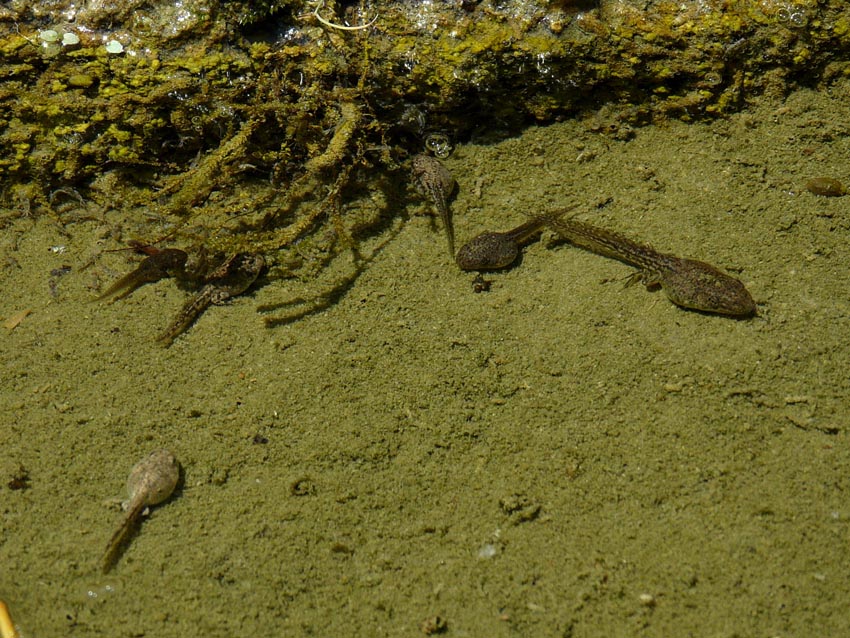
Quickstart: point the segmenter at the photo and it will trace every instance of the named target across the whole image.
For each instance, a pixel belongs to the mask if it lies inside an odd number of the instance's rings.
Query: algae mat
[[[447,257],[442,230],[419,203],[400,212],[362,274],[334,301],[299,320],[268,328],[256,308],[301,295],[293,282],[275,281],[206,314],[168,350],[154,342],[187,294],[165,279],[113,305],[93,304],[86,261],[95,251],[119,247],[104,229],[113,212],[62,227],[49,217],[19,218],[2,235],[2,318],[32,309],[14,329],[3,329],[0,449],[0,590],[24,636],[416,636],[438,631],[454,636],[768,636],[837,635],[850,626],[848,380],[850,306],[847,199],[819,197],[802,188],[810,176],[850,180],[847,83],[830,93],[806,91],[711,124],[668,123],[606,138],[592,122],[567,121],[491,145],[464,145],[447,162],[461,186],[453,208],[459,242],[483,230],[510,228],[535,211],[578,202],[580,217],[650,242],[658,248],[717,264],[744,280],[760,305],[760,316],[744,322],[679,310],[658,293],[622,285],[631,268],[545,237],[526,248],[520,266],[488,276],[490,291],[477,293]],[[153,448],[172,449],[185,470],[178,494],[151,512],[109,576],[100,575],[97,563],[120,515],[110,498],[120,497],[129,468]],[[116,275],[132,267],[123,252],[102,257]]]

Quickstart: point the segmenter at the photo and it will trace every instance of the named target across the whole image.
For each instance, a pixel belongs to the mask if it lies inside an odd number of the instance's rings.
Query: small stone
[[[42,54],[45,58],[49,58],[56,57],[61,51],[61,45],[56,42],[43,42],[41,50]]]
[[[59,34],[56,30],[50,29],[41,31],[38,36],[41,41],[47,43],[51,43],[58,42],[60,38]]]
[[[116,55],[121,53],[124,51],[124,47],[118,40],[112,39],[105,44],[105,48],[108,53]]]
[[[847,192],[845,187],[839,180],[829,177],[816,177],[806,181],[806,189],[813,194],[826,197],[837,197],[842,196]]]

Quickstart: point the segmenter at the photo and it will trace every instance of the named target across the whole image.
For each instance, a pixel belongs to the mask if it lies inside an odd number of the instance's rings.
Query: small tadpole
[[[262,255],[254,253],[238,253],[225,261],[206,277],[206,284],[184,306],[166,330],[157,338],[165,347],[169,347],[176,337],[188,328],[210,305],[218,305],[248,290],[265,268],[265,260]]]
[[[165,449],[160,449],[152,452],[134,466],[127,479],[127,488],[129,499],[121,505],[126,511],[120,523],[110,540],[104,553],[101,563],[103,573],[108,573],[115,564],[146,508],[162,503],[171,496],[179,480],[180,466],[177,460],[171,452]]]
[[[421,153],[412,158],[412,178],[417,191],[432,202],[443,223],[445,231],[449,253],[453,258],[455,253],[454,234],[450,206],[449,202],[456,189],[457,184],[453,176],[438,159]]]

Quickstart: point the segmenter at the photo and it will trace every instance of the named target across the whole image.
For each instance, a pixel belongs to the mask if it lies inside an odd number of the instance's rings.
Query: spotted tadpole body
[[[548,224],[547,219],[540,217],[529,220],[510,230],[502,232],[489,231],[479,234],[460,248],[455,258],[456,262],[461,269],[467,271],[494,270],[505,268],[512,264],[519,255],[521,245]]]
[[[456,182],[451,174],[440,161],[433,157],[422,154],[412,157],[412,174],[414,183],[418,192],[432,202],[439,215],[444,226],[450,255],[454,258],[454,234],[449,203],[452,194],[456,186]]]

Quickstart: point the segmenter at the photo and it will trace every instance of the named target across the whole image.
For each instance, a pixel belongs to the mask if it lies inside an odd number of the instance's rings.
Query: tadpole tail
[[[450,256],[454,259],[455,251],[455,239],[453,222],[450,210],[446,205],[445,211],[440,211],[440,215],[443,223],[447,240],[447,243]]]
[[[94,299],[93,302],[100,302],[108,299],[110,304],[122,299],[130,295],[138,288],[146,282],[139,279],[135,271],[134,271],[122,277],[114,283],[105,291]]]
[[[139,503],[126,512],[119,526],[114,533],[109,542],[102,558],[101,565],[102,573],[106,574],[114,567],[124,550],[132,534],[136,531],[141,513],[145,506],[143,502]]]
[[[212,302],[214,289],[208,284],[193,298],[186,303],[166,330],[161,333],[156,339],[162,346],[167,348],[174,342],[175,338],[187,330],[208,307]]]
[[[103,293],[94,300],[99,301],[110,298],[109,303],[113,303],[128,296],[144,284],[155,282],[176,273],[182,272],[188,256],[184,251],[176,249],[165,249],[143,259],[135,270],[122,277],[114,283]]]

